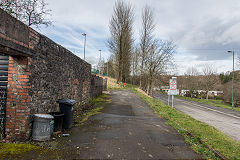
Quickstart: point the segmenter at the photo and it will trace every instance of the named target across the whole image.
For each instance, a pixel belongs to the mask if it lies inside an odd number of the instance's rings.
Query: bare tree
[[[0,8],[1,8],[19,20],[23,21],[25,23],[29,26],[35,25],[34,26],[38,27],[43,24],[43,25],[47,26],[52,24],[52,21],[48,20],[47,17],[48,16],[50,15],[51,10],[49,9],[47,9],[47,2],[46,4],[44,0],[2,0],[0,4]]]
[[[194,76],[198,76],[199,74],[199,72],[196,67],[189,67],[186,72],[186,75]]]
[[[106,71],[108,72],[108,76],[114,78],[118,77],[116,76],[117,72],[116,67],[117,69],[115,59],[116,59],[113,54],[109,57],[109,58],[107,62],[107,66]]]
[[[51,24],[52,22],[45,17],[48,15],[50,15],[51,10],[46,8],[47,6],[47,2],[46,4],[44,0],[23,0],[22,5],[22,9],[23,11],[22,16],[22,20],[24,20],[29,26],[33,25],[38,26],[42,24],[47,26]]]
[[[141,59],[140,70],[140,88],[142,88],[142,84],[144,71],[144,68],[146,57],[150,49],[151,43],[153,42],[151,42],[153,38],[153,34],[155,27],[154,16],[153,11],[149,6],[145,6],[142,13],[142,27],[140,35],[141,36],[140,39]]]
[[[155,78],[153,77],[156,77],[161,74],[165,71],[167,67],[169,62],[172,60],[173,55],[176,46],[170,41],[161,40],[157,40],[154,36],[155,25],[153,9],[148,6],[145,6],[142,13],[142,27],[140,35],[140,68],[140,88],[141,88],[146,91],[148,95],[152,95],[152,89],[154,84]]]
[[[135,83],[134,78],[138,75],[139,65],[140,51],[141,50],[137,47],[135,47],[135,49],[133,53],[132,54],[132,58],[131,56],[132,60],[131,58],[132,68],[131,67],[132,70],[132,84],[135,84],[134,81]]]
[[[163,73],[164,70],[166,70],[167,64],[172,60],[173,54],[175,51],[176,44],[175,46],[174,43],[170,41],[158,40],[154,40],[151,45],[149,52],[146,58],[146,62],[145,64],[148,72],[147,73],[147,89],[146,87],[147,93],[148,95],[152,95],[152,90],[154,81],[154,77]]]
[[[203,82],[204,86],[204,87],[206,91],[206,100],[208,101],[209,94],[207,93],[211,90],[214,89],[215,85],[218,83],[218,79],[219,80],[217,75],[216,74],[216,70],[213,68],[214,67],[208,64],[205,64],[205,65],[202,70],[204,75],[203,77],[204,83]]]
[[[198,79],[197,79],[200,73],[199,72],[196,67],[189,67],[186,72],[185,74],[184,85],[185,83],[185,88],[189,90],[189,93],[192,98],[193,96],[194,91],[198,89]]]
[[[102,59],[99,59],[99,61],[97,65],[98,71],[99,69],[100,74],[104,72],[104,66],[105,62],[104,58],[100,58]]]
[[[12,15],[13,16],[18,19],[20,19],[21,13],[22,12],[21,3],[18,2],[18,0],[1,0],[0,4],[0,8],[7,12],[7,13]]]
[[[134,16],[133,9],[130,4],[126,4],[122,1],[117,1],[115,5],[114,14],[112,17],[110,21],[110,25],[109,25],[111,36],[108,41],[108,45],[110,50],[114,55],[116,59],[118,76],[117,74],[117,82],[121,82],[122,80],[124,83],[129,76],[130,74],[130,65],[131,55],[133,47],[133,41],[134,43],[133,36],[133,30],[132,32],[133,22]]]

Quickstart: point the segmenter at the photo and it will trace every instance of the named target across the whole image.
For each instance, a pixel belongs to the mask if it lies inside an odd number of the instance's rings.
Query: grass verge
[[[116,79],[109,77],[105,77],[108,79],[107,82],[107,89],[113,90],[120,89],[123,87],[119,84],[118,84]]]
[[[212,105],[218,107],[229,109],[231,110],[232,108],[232,106],[228,104],[225,103],[224,104],[222,100],[218,100],[210,99],[208,101],[205,99],[201,99],[186,97],[182,96],[178,96],[176,97],[188,100],[202,103]],[[234,110],[240,112],[240,108],[236,108],[235,106]]]
[[[105,105],[111,102],[110,96],[106,94],[103,94],[98,97],[93,99],[92,99],[90,103],[89,104],[91,105],[90,109],[88,109],[82,113],[78,112],[77,111],[74,115],[74,121],[76,126],[80,126],[84,124],[84,122],[86,122],[89,118],[90,117],[95,115],[101,113],[101,112],[104,107],[104,105]]]
[[[231,139],[231,138],[219,131],[213,127],[208,125],[193,118],[176,110],[156,99],[147,96],[141,93],[135,89],[132,89],[133,92],[146,102],[147,102],[150,107],[154,110],[157,115],[168,120],[166,123],[170,125],[176,129],[179,133],[185,137],[186,142],[190,144],[193,150],[197,153],[202,155],[206,159],[219,159],[210,149],[214,150],[223,156],[227,159],[240,159],[240,143]],[[189,132],[194,136],[189,136],[188,133]]]
[[[0,159],[2,158],[6,159],[12,156],[13,156],[21,154],[34,150],[40,149],[40,147],[34,145],[28,144],[14,144],[4,143],[0,143]]]

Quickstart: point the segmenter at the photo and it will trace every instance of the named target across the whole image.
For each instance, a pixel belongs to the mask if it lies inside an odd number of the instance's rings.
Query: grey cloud
[[[99,60],[98,58],[91,56],[90,57],[86,57],[86,61],[92,65],[93,66],[97,65]]]
[[[178,46],[180,55],[184,56],[189,55],[193,57],[195,61],[218,61],[230,59],[231,54],[226,53],[227,50],[234,50],[238,51],[240,42],[240,0],[231,0],[231,2],[224,0],[197,0],[199,1],[190,0],[126,0],[131,3],[135,11],[135,18],[134,33],[137,41],[141,24],[141,11],[145,4],[153,7],[156,15],[157,28],[155,33],[158,38],[173,40]],[[108,27],[109,20],[113,12],[113,7],[116,0],[90,0],[84,1],[68,0],[67,2],[62,0],[48,0],[49,6],[53,11],[52,15],[53,21],[56,21],[58,26],[66,26],[66,32],[58,31],[61,37],[71,37],[70,44],[75,45],[82,45],[82,40],[81,35],[76,34],[80,30],[88,33],[87,45],[89,56],[94,56],[88,60],[93,64],[98,62],[93,58],[98,56],[98,48],[107,51],[109,49],[98,41],[106,40],[109,34]],[[78,39],[74,40],[76,44],[73,42],[74,37]]]
[[[208,20],[200,25],[193,28],[189,28],[188,30],[183,31],[175,37],[179,43],[182,49],[183,47],[183,53],[186,52],[190,53],[194,55],[197,55],[198,60],[205,60],[203,61],[212,60],[223,60],[230,57],[230,55],[226,53],[229,50],[239,50],[240,48],[239,43],[240,45],[240,36],[236,36],[240,34],[240,32],[237,26],[233,28],[232,26],[237,25],[238,27],[238,21],[233,21],[223,22],[221,19],[215,18]],[[184,51],[185,48],[186,51]]]

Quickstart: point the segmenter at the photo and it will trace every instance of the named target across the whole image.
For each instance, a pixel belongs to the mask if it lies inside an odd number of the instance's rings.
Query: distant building
[[[207,93],[211,96],[222,96],[223,95],[223,91],[210,91]]]
[[[190,91],[188,90],[181,90],[180,93],[181,96],[185,96],[187,93],[188,92]]]

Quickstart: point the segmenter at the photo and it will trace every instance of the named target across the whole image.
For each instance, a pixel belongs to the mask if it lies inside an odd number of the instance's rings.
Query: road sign
[[[168,95],[178,95],[177,85],[177,81],[176,77],[171,77],[173,78],[169,80],[169,88]]]
[[[169,84],[168,97],[168,106],[170,103],[170,96],[172,96],[172,107],[173,109],[174,95],[178,95],[177,84],[177,78],[175,77],[171,77],[173,78],[169,80]]]
[[[168,95],[178,95],[178,90],[168,90]]]
[[[171,79],[169,80],[170,88],[168,89],[173,90],[177,90],[177,80],[175,79]]]

